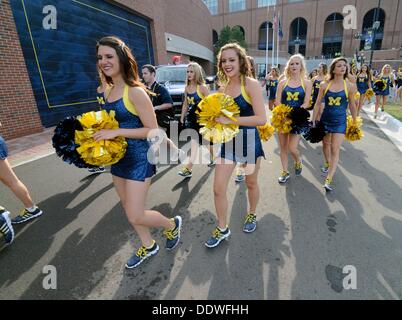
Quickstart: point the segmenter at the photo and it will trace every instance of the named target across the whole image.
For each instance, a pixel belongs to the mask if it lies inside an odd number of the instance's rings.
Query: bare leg
[[[248,191],[249,211],[250,212],[255,214],[256,213],[256,209],[259,201],[260,196],[260,192],[258,184],[258,175],[261,161],[260,157],[258,160],[257,158],[257,163],[254,165],[247,165],[249,166],[253,166],[253,173],[251,174],[246,175],[246,183]]]
[[[34,204],[27,188],[19,179],[15,174],[10,165],[7,159],[3,160],[0,160],[0,179],[6,186],[10,188],[15,195],[24,205],[27,209],[35,205]]]
[[[214,182],[214,197],[215,207],[218,219],[218,225],[220,229],[225,229],[227,224],[227,212],[228,208],[227,191],[229,180],[233,171],[235,167],[236,163],[228,161],[224,158],[225,164],[221,164],[222,160],[219,158],[215,169]]]
[[[291,134],[287,134],[279,133],[278,135],[280,151],[280,157],[282,166],[282,170],[287,172],[288,170],[288,160],[289,140],[289,135]]]
[[[332,134],[331,143],[331,151],[330,166],[327,178],[328,179],[332,180],[333,177],[336,171],[339,160],[339,156],[340,148],[345,136],[344,134],[334,133]]]

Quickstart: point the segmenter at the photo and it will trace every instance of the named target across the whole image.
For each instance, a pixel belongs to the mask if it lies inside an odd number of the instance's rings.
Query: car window
[[[168,81],[173,82],[180,82],[184,83],[186,80],[186,72],[187,68],[185,67],[161,67],[156,70],[156,81],[160,83],[163,83]]]

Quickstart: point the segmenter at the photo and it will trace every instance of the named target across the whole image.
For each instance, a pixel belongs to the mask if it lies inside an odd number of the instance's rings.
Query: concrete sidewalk
[[[368,116],[383,132],[402,153],[402,123],[398,120],[386,112],[379,111],[379,115],[377,119],[374,119],[374,115],[375,105],[373,102],[372,104],[363,106],[363,110]]]
[[[39,159],[55,153],[51,140],[54,133],[54,127],[46,128],[43,132],[30,135],[6,141],[9,153],[8,159],[12,167],[16,167],[25,163]]]

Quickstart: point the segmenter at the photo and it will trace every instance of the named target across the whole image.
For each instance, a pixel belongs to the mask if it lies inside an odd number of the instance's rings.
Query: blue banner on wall
[[[120,37],[132,50],[139,66],[149,63],[154,64],[154,58],[149,20],[121,7],[99,0],[10,0],[32,86],[43,125],[47,127],[55,125],[66,116],[75,115],[97,108],[96,99],[96,92],[99,82],[96,66],[96,55],[95,48],[97,40],[106,35],[114,35]]]

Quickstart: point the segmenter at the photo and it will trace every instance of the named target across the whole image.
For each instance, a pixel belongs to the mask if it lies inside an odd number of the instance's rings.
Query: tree
[[[215,46],[215,54],[219,53],[220,48],[224,46],[225,44],[233,42],[236,42],[241,46],[246,49],[247,49],[248,46],[245,40],[245,38],[239,26],[236,26],[232,28],[228,26],[225,26],[221,31]]]

